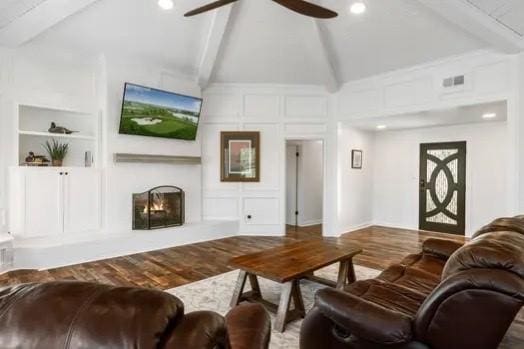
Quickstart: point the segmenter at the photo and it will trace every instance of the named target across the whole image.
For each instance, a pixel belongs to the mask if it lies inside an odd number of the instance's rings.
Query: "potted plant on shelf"
[[[69,148],[69,143],[62,143],[57,142],[54,138],[51,144],[48,140],[43,146],[48,153],[52,161],[52,166],[60,167],[63,163],[63,161],[68,152]]]

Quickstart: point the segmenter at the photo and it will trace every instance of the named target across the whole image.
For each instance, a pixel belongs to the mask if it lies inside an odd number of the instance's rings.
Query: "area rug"
[[[229,305],[236,282],[238,274],[237,270],[168,290],[166,291],[175,295],[183,301],[185,305],[185,311],[188,312],[199,310],[210,310],[225,315],[230,309]],[[287,325],[284,333],[280,333],[276,331],[272,331],[270,349],[293,349],[299,347],[299,336],[302,320],[298,320]],[[281,285],[272,281],[261,278],[259,278],[260,288],[264,298],[278,305]],[[325,286],[306,280],[302,280],[301,287],[306,311],[312,308],[314,299],[314,293]],[[360,266],[355,266],[355,271],[357,280],[375,278],[381,271]],[[338,265],[331,265],[315,273],[316,275],[327,278],[335,281],[338,273]],[[274,323],[275,316],[271,313],[272,323]],[[246,286],[246,290],[249,289],[249,281]]]

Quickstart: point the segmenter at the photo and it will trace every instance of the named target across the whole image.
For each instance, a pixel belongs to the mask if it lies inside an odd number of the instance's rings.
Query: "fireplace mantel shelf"
[[[166,164],[189,165],[201,165],[201,157],[191,156],[172,156],[166,155],[144,154],[117,153],[115,152],[114,157],[115,163],[161,163]]]

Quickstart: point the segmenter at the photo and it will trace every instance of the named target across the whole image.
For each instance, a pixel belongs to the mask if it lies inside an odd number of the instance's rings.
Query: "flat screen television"
[[[129,83],[125,83],[124,94],[122,106],[119,133],[124,134],[157,137],[186,140],[195,140],[196,138],[202,104],[202,99],[160,90]]]

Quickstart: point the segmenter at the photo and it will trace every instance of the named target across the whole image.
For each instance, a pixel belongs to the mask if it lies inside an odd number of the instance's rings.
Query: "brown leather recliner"
[[[184,305],[177,297],[164,292],[137,288],[121,287],[79,282],[52,282],[41,284],[27,284],[3,288],[0,292],[0,348],[47,349],[55,348],[74,349],[114,348],[155,349],[220,349],[224,348],[239,349],[264,349],[268,347],[270,334],[270,320],[268,314],[260,305],[248,304],[235,307],[225,318],[213,312],[201,311],[184,314]]]
[[[429,239],[423,245],[423,250],[420,254],[407,256],[400,264],[391,266],[374,279],[358,281],[346,287],[345,291],[324,288],[317,293],[314,307],[308,314],[302,325],[300,343],[300,349],[335,348],[448,349],[496,349],[524,302],[524,215],[512,218],[502,218],[481,229],[469,243],[463,244],[449,240]]]

